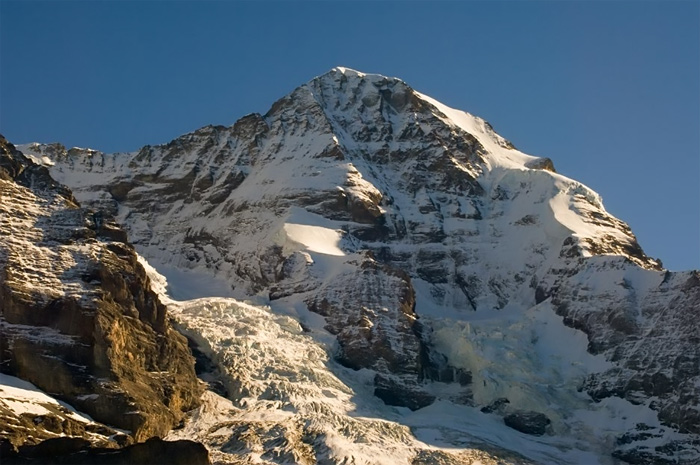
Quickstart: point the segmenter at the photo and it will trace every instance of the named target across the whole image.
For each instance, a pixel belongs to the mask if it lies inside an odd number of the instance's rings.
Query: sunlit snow
[[[307,250],[323,254],[337,256],[346,255],[338,246],[342,236],[338,231],[317,226],[289,223],[287,223],[283,226],[289,240],[296,242],[305,246]]]
[[[0,406],[5,407],[17,415],[20,415],[25,413],[35,415],[47,415],[52,413],[46,406],[52,406],[60,409],[75,420],[86,422],[93,422],[90,417],[77,411],[67,404],[59,401],[40,390],[35,386],[28,382],[12,376],[0,373]]]

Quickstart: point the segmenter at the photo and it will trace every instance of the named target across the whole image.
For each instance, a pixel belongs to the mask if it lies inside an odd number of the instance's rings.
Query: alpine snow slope
[[[522,154],[480,118],[450,108],[416,91],[400,80],[337,67],[279,99],[265,115],[249,114],[230,127],[208,126],[161,146],[146,146],[138,152],[110,154],[58,145],[27,144],[18,148],[49,168],[53,177],[72,188],[80,203],[116,216],[145,260],[169,280],[160,282],[181,329],[196,343],[211,390],[186,427],[172,435],[204,441],[218,460],[269,463],[684,463],[700,462],[700,273],[664,271],[660,262],[645,255],[628,226],[606,212],[598,195],[582,184],[556,173],[550,160]]]

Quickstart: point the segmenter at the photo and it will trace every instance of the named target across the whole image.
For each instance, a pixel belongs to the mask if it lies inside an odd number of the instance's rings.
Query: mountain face
[[[0,138],[0,319],[0,360],[3,376],[0,385],[0,438],[15,447],[61,436],[75,438],[79,449],[90,443],[96,446],[114,448],[155,436],[163,436],[183,419],[184,413],[198,406],[201,391],[185,338],[174,331],[166,318],[166,308],[150,288],[149,280],[124,232],[100,213],[81,208],[69,189],[53,180],[45,167],[34,164],[4,139]],[[38,388],[92,416],[81,415],[41,393]],[[93,420],[130,431],[120,431],[101,425]]]
[[[184,433],[203,441],[224,460],[254,456],[267,463],[374,463],[371,450],[385,450],[395,463],[471,463],[475,460],[514,463],[694,463],[700,459],[700,326],[700,274],[696,271],[672,273],[644,253],[627,225],[606,212],[599,196],[584,185],[556,173],[551,160],[524,155],[480,118],[452,109],[414,90],[401,80],[336,68],[279,99],[265,115],[249,114],[230,127],[207,126],[164,145],[147,146],[137,152],[111,154],[53,144],[26,144],[20,150],[47,168],[55,179],[71,188],[81,204],[117,219],[140,254],[169,280],[168,294],[175,299],[210,298],[171,305],[179,327],[208,357],[210,382],[224,398],[209,392]],[[506,433],[483,436],[502,424]],[[451,422],[425,426],[449,417]]]

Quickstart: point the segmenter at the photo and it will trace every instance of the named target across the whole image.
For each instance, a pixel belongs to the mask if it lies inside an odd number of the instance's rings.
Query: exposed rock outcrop
[[[46,392],[73,405],[98,421],[128,430],[135,441],[165,434],[182,420],[184,412],[196,407],[201,391],[185,338],[174,331],[168,322],[165,308],[150,288],[148,278],[125,234],[106,214],[81,208],[69,190],[52,179],[46,167],[35,165],[4,139],[0,138],[0,307],[0,368],[3,372],[29,381]]]
[[[675,272],[640,269],[622,257],[611,258],[593,257],[575,268],[566,270],[549,278],[540,290],[550,297],[557,311],[568,325],[583,330],[588,336],[590,352],[604,355],[615,364],[607,371],[590,375],[582,387],[596,400],[612,396],[622,397],[634,404],[650,404],[659,414],[659,419],[682,432],[700,434],[700,412],[697,407],[700,390],[700,275],[697,271]]]
[[[521,432],[532,435],[540,436],[546,433],[546,428],[552,422],[543,414],[538,412],[526,411],[518,411],[509,414],[504,417],[504,421],[506,425]]]
[[[326,317],[326,329],[336,336],[340,348],[338,359],[343,364],[357,370],[364,368],[373,369],[386,375],[377,375],[375,393],[389,404],[405,406],[414,409],[430,404],[434,398],[420,391],[417,374],[423,373],[422,347],[418,332],[419,328],[414,308],[415,298],[409,277],[403,272],[378,263],[372,257],[363,257],[358,267],[348,267],[347,271],[324,283],[307,303],[309,309]]]

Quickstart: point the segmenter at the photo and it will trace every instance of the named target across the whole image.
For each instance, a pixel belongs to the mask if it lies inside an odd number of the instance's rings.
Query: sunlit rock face
[[[172,329],[166,317],[166,310],[150,287],[149,280],[123,230],[101,213],[81,208],[69,189],[53,180],[45,166],[35,165],[1,137],[0,149],[0,352],[2,372],[18,377],[67,402],[101,422],[127,430],[129,436],[118,444],[165,434],[182,420],[184,412],[197,406],[201,392],[185,339]],[[35,422],[40,431],[54,418],[53,434],[59,434],[67,428],[79,435],[81,428],[85,436],[99,432],[62,418],[59,410]],[[20,443],[41,439],[42,434],[14,438]],[[125,435],[115,432],[101,436]]]
[[[161,271],[186,270],[225,284],[202,296],[230,296],[260,303],[293,316],[315,337],[332,337],[331,359],[371,379],[373,393],[389,404],[417,410],[442,402],[487,409],[493,417],[534,418],[536,434],[585,438],[606,454],[634,462],[697,457],[699,364],[697,272],[674,273],[663,270],[659,261],[646,256],[627,225],[606,212],[598,195],[580,183],[556,173],[551,160],[522,154],[482,119],[448,107],[416,91],[399,79],[336,68],[300,87],[275,103],[266,114],[250,114],[229,127],[207,126],[163,145],[145,147],[138,152],[114,154],[30,143],[20,149],[48,166],[53,177],[72,188],[81,204],[116,216],[140,254]],[[632,419],[629,412],[645,412],[640,422],[622,421],[609,431],[581,412],[590,410]],[[229,392],[240,392],[240,383],[229,380]],[[317,326],[308,311],[324,318]]]

